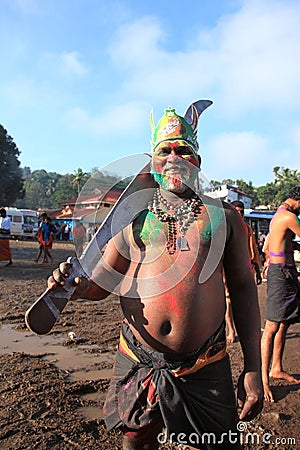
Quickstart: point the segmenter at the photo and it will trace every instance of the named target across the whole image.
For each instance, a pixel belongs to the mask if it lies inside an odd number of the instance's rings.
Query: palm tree
[[[81,187],[85,181],[85,179],[87,175],[87,173],[83,172],[81,168],[78,168],[77,171],[73,171],[75,172],[71,181],[71,185],[77,186],[78,197],[81,189]]]
[[[277,166],[273,168],[273,172],[275,176],[275,184],[277,184],[281,185],[291,181],[292,180],[298,182],[300,181],[300,172],[294,169],[291,169]]]
[[[277,191],[274,197],[274,204],[277,208],[285,199],[287,199],[290,191],[293,187],[299,185],[300,181],[300,172],[295,169],[291,169],[277,166],[273,168],[273,172],[275,176],[274,186],[275,186]]]

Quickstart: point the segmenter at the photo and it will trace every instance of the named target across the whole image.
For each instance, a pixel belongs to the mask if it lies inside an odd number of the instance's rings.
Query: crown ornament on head
[[[197,140],[197,126],[199,117],[203,111],[213,103],[211,100],[200,100],[191,104],[187,109],[183,117],[178,115],[175,109],[171,107],[165,110],[165,114],[159,121],[156,127],[155,127],[153,115],[153,110],[150,114],[151,134],[151,143],[152,151],[154,151],[156,147],[165,141],[169,141],[182,140],[187,142],[194,150],[197,153],[199,146]]]

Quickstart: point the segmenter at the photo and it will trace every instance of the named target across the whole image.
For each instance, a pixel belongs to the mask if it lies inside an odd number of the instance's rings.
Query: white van
[[[24,224],[23,216],[22,212],[16,208],[6,208],[6,212],[11,221],[11,228],[10,233],[12,238],[20,239],[22,237],[23,233],[23,222]]]
[[[35,210],[20,209],[14,208],[8,207],[10,208],[6,208],[7,214],[11,220],[11,237],[17,239],[28,238],[32,238],[36,236],[38,231],[38,214]]]
[[[22,236],[25,238],[32,238],[36,236],[38,232],[38,214],[36,211],[27,209],[20,209],[20,211],[23,215],[23,229]]]

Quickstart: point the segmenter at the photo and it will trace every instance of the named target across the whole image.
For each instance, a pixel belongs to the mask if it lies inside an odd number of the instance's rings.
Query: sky
[[[7,131],[19,149],[21,166],[64,174],[76,172],[79,167],[87,173],[96,167],[101,170],[113,167],[114,161],[124,161],[127,156],[150,151],[150,112],[152,107],[156,124],[167,107],[172,106],[182,116],[189,105],[198,99],[211,99],[213,103],[199,118],[198,133],[203,174],[210,180],[237,179],[252,181],[254,186],[261,186],[273,180],[273,167],[277,166],[300,170],[300,4],[299,0],[192,0],[188,2],[155,0],[0,0],[0,36],[1,58],[0,83],[0,123]]]

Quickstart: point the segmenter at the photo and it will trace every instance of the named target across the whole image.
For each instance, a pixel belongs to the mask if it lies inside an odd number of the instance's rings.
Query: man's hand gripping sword
[[[47,289],[34,303],[26,312],[25,317],[25,321],[28,328],[32,331],[38,334],[45,334],[49,332],[57,321],[59,315],[65,307],[74,292],[76,288],[74,279],[78,277],[88,277],[88,273],[95,267],[101,256],[101,250],[108,241],[131,222],[139,212],[146,208],[148,203],[152,197],[154,190],[157,186],[150,173],[150,163],[148,163],[135,177],[127,187],[103,222],[79,259],[75,257],[71,257],[66,261],[71,264],[70,273],[63,286],[61,285],[54,289]],[[124,201],[137,192],[140,194],[134,196],[134,201]]]

